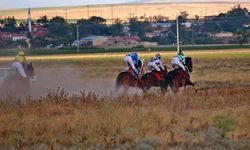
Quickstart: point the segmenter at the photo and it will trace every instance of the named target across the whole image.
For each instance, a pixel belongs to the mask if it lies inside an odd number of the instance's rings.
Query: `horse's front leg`
[[[186,80],[186,85],[190,85],[194,87],[196,93],[197,91],[198,93],[198,89],[196,85],[189,79]]]

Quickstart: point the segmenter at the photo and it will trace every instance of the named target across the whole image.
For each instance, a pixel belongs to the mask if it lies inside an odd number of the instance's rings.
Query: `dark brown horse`
[[[176,93],[178,92],[180,87],[184,87],[184,88],[188,85],[190,85],[194,87],[196,92],[197,92],[197,89],[194,83],[190,80],[190,77],[189,72],[190,74],[193,70],[193,66],[192,59],[191,57],[186,57],[186,64],[185,66],[188,72],[187,75],[186,75],[184,71],[180,68],[175,69],[169,72],[168,73],[166,77],[164,82],[163,91],[166,91],[168,87],[169,86],[170,86],[173,92]]]
[[[129,70],[121,72],[122,73],[119,73],[116,79],[116,93],[122,86],[124,89],[124,93],[126,93],[130,86],[131,87],[136,87],[142,89],[144,93],[146,91],[145,86],[145,84],[141,77],[143,72],[143,66],[144,68],[143,60],[139,60],[138,62],[138,66],[137,68],[139,72],[139,78],[138,80],[135,74],[134,76],[134,72],[133,74],[131,67]]]
[[[163,88],[163,84],[166,76],[168,72],[167,71],[167,66],[164,66],[165,70],[161,69],[161,70],[162,71],[158,72],[155,70],[154,70],[150,72],[145,73],[142,77],[142,79],[143,79],[146,90],[148,90],[152,87],[158,87]]]
[[[33,78],[35,73],[32,63],[25,63],[23,66],[26,74],[27,76],[27,78],[23,78],[19,73],[15,74],[11,74],[6,77],[3,82],[0,88],[0,91],[1,95],[24,96],[28,95],[30,90],[30,79]]]

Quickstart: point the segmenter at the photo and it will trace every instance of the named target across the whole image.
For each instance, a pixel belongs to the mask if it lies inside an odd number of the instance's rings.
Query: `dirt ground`
[[[35,79],[31,81],[31,96],[44,96],[50,90],[58,89],[59,87],[64,89],[71,94],[78,94],[82,91],[91,91],[101,95],[108,95],[114,91],[115,80],[118,73],[125,69],[125,66],[120,55],[116,55],[121,59],[106,59],[103,61],[98,60],[98,58],[93,59],[91,58],[87,61],[72,60],[70,61],[34,61],[33,64],[35,68]],[[250,59],[247,57],[230,57],[218,58],[220,57],[210,58],[213,53],[213,52],[206,51],[201,54],[210,56],[206,58],[198,56],[195,52],[190,52],[189,54],[194,56],[193,58],[194,70],[191,74],[191,79],[197,84],[199,89],[202,90],[215,89],[241,87],[246,87],[250,86],[250,80],[249,76],[250,72]],[[162,62],[168,66],[168,69],[171,69],[170,64],[170,58],[164,56]],[[8,67],[9,63],[1,63],[0,67]],[[146,62],[149,57],[145,54],[140,57],[144,57]],[[134,91],[135,90],[141,94],[140,90],[133,89],[129,91]],[[238,52],[245,53],[249,51],[245,50]],[[186,90],[192,90],[191,87]]]
[[[192,87],[188,87],[182,95],[175,95],[165,94],[163,97],[157,88],[149,90],[151,91],[144,95],[140,90],[130,89],[131,94],[125,95],[115,95],[113,94],[116,75],[125,68],[124,64],[119,57],[115,59],[99,59],[60,61],[34,61],[34,65],[36,70],[36,78],[31,84],[31,94],[34,98],[28,97],[22,101],[14,98],[2,99],[0,106],[0,148],[7,149],[155,149],[159,150],[166,149],[239,149],[246,150],[250,148],[250,130],[249,126],[250,92],[250,60],[247,55],[237,54],[229,55],[224,53],[218,56],[208,54],[198,55],[191,53],[186,54],[192,56],[194,68],[190,78],[198,85],[199,90],[196,94]],[[170,56],[163,55],[162,61],[169,66]],[[8,66],[6,62],[0,63],[0,67]]]

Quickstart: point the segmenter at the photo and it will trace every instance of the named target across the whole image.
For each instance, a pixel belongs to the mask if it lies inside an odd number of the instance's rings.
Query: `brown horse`
[[[168,86],[170,86],[173,92],[177,93],[178,92],[180,87],[184,87],[184,88],[188,85],[192,85],[195,89],[196,93],[197,91],[197,89],[194,83],[190,80],[190,77],[189,72],[190,74],[193,70],[193,66],[192,59],[191,57],[186,57],[186,64],[185,66],[188,72],[186,76],[185,73],[181,68],[179,68],[175,69],[169,72],[168,73],[165,79],[163,88],[163,92],[167,90]]]
[[[146,90],[148,90],[152,87],[160,87],[161,89],[163,88],[163,84],[166,76],[168,72],[167,71],[167,66],[164,66],[165,70],[161,69],[161,70],[162,71],[158,72],[155,70],[154,70],[150,72],[145,73],[142,77],[142,79],[143,79]]]
[[[35,73],[32,63],[31,62],[29,63],[25,63],[23,66],[27,76],[27,78],[23,78],[20,74],[11,74],[6,77],[3,82],[0,88],[0,91],[1,95],[8,95],[20,96],[25,96],[29,94],[30,88],[30,79],[33,78]]]
[[[130,86],[131,87],[136,87],[142,89],[144,93],[146,91],[145,88],[145,84],[141,77],[143,72],[143,66],[144,68],[143,60],[139,60],[138,62],[138,66],[137,68],[139,71],[139,79],[137,79],[137,78],[132,71],[131,67],[129,70],[121,72],[122,73],[119,73],[116,79],[116,93],[122,86],[124,89],[124,93],[126,93]]]

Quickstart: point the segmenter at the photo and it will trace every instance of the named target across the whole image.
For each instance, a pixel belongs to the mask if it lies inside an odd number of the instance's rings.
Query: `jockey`
[[[178,52],[177,56],[173,57],[171,60],[171,64],[174,69],[176,69],[178,67],[182,68],[182,69],[185,73],[187,76],[187,71],[184,65],[185,65],[185,58],[183,53],[182,50],[179,50],[179,54]]]
[[[148,67],[149,71],[155,70],[159,72],[162,70],[160,69],[165,70],[164,66],[163,68],[163,65],[161,61],[161,55],[160,54],[156,54],[155,57],[151,58],[149,62],[148,63]]]
[[[131,67],[133,71],[137,78],[138,76],[138,70],[135,68],[138,68],[138,56],[136,52],[132,52],[134,53],[128,54],[123,58],[125,59],[123,59],[127,66],[126,70],[130,69],[128,68]]]
[[[18,72],[23,78],[27,78],[26,72],[25,71],[23,65],[25,63],[26,59],[24,53],[24,51],[22,50],[20,50],[17,55],[14,61],[12,62],[11,67],[12,73],[16,75]]]

